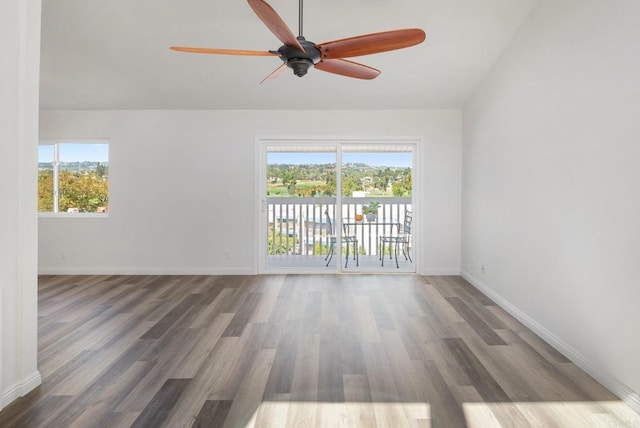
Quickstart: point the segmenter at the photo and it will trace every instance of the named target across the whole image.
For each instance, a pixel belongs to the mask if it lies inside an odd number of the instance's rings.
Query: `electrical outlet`
[[[483,275],[486,271],[485,265],[483,263],[481,266],[481,273],[483,273]]]
[[[226,250],[225,253],[225,259],[227,260],[231,260],[231,252],[230,250]]]

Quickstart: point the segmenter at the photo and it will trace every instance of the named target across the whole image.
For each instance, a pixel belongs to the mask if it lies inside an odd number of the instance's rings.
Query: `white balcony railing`
[[[301,198],[267,198],[268,214],[268,254],[272,256],[283,255],[326,255],[329,244],[327,212],[335,229],[336,219],[336,197],[319,197]],[[360,254],[376,255],[378,250],[377,245],[379,236],[384,234],[389,235],[392,231],[392,223],[402,223],[406,209],[411,211],[411,197],[350,197],[342,199],[341,216],[345,221],[339,223],[348,223],[349,234],[354,234],[358,238]],[[358,224],[354,224],[356,214],[361,214],[363,206],[372,201],[380,202],[377,222],[368,222],[364,220]]]

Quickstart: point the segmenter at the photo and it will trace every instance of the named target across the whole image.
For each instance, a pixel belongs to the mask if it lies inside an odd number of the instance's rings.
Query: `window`
[[[38,211],[42,213],[95,213],[106,214],[108,210],[108,185],[109,181],[108,142],[104,141],[91,142],[80,141],[76,142],[48,142],[39,144],[38,163]]]

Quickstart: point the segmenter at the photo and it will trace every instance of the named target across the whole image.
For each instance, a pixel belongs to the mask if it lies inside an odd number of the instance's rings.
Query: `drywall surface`
[[[110,185],[109,215],[103,218],[39,218],[39,264],[41,272],[60,273],[255,273],[257,269],[255,218],[258,212],[256,189],[256,139],[261,137],[288,136],[422,136],[419,154],[421,212],[415,223],[423,238],[418,262],[425,273],[459,273],[460,243],[460,166],[461,110],[364,111],[240,111],[41,111],[41,139],[107,138],[110,143],[109,175]]]
[[[37,369],[37,196],[35,192],[37,175],[38,97],[40,18],[40,1],[10,0],[3,3],[0,19],[0,69],[0,157],[2,164],[0,171],[0,409],[18,397],[23,395],[40,384],[40,376]]]
[[[640,56],[637,51],[640,44],[640,1],[540,1],[505,52],[463,111],[462,270],[466,277],[505,300],[578,358],[611,386],[637,400],[640,389],[640,285],[640,167]]]

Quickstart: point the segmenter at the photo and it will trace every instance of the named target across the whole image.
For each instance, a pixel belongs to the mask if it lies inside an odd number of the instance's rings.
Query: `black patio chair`
[[[389,250],[390,260],[392,257],[392,246],[395,257],[396,267],[399,268],[398,257],[398,249],[401,248],[405,259],[410,261],[412,263],[410,252],[410,243],[412,223],[412,215],[411,211],[405,211],[405,215],[403,224],[399,225],[397,234],[393,235],[383,235],[379,236],[381,265],[384,266],[385,244]]]
[[[358,245],[358,238],[354,235],[349,235],[347,228],[343,226],[342,242],[346,245],[345,268],[348,266],[350,244],[353,244],[354,248],[354,253],[353,258],[356,262],[356,266],[359,266]],[[325,214],[327,222],[327,235],[329,239],[329,250],[325,259],[327,262],[326,266],[330,265],[337,243],[337,237],[334,233],[331,219],[327,210]]]

